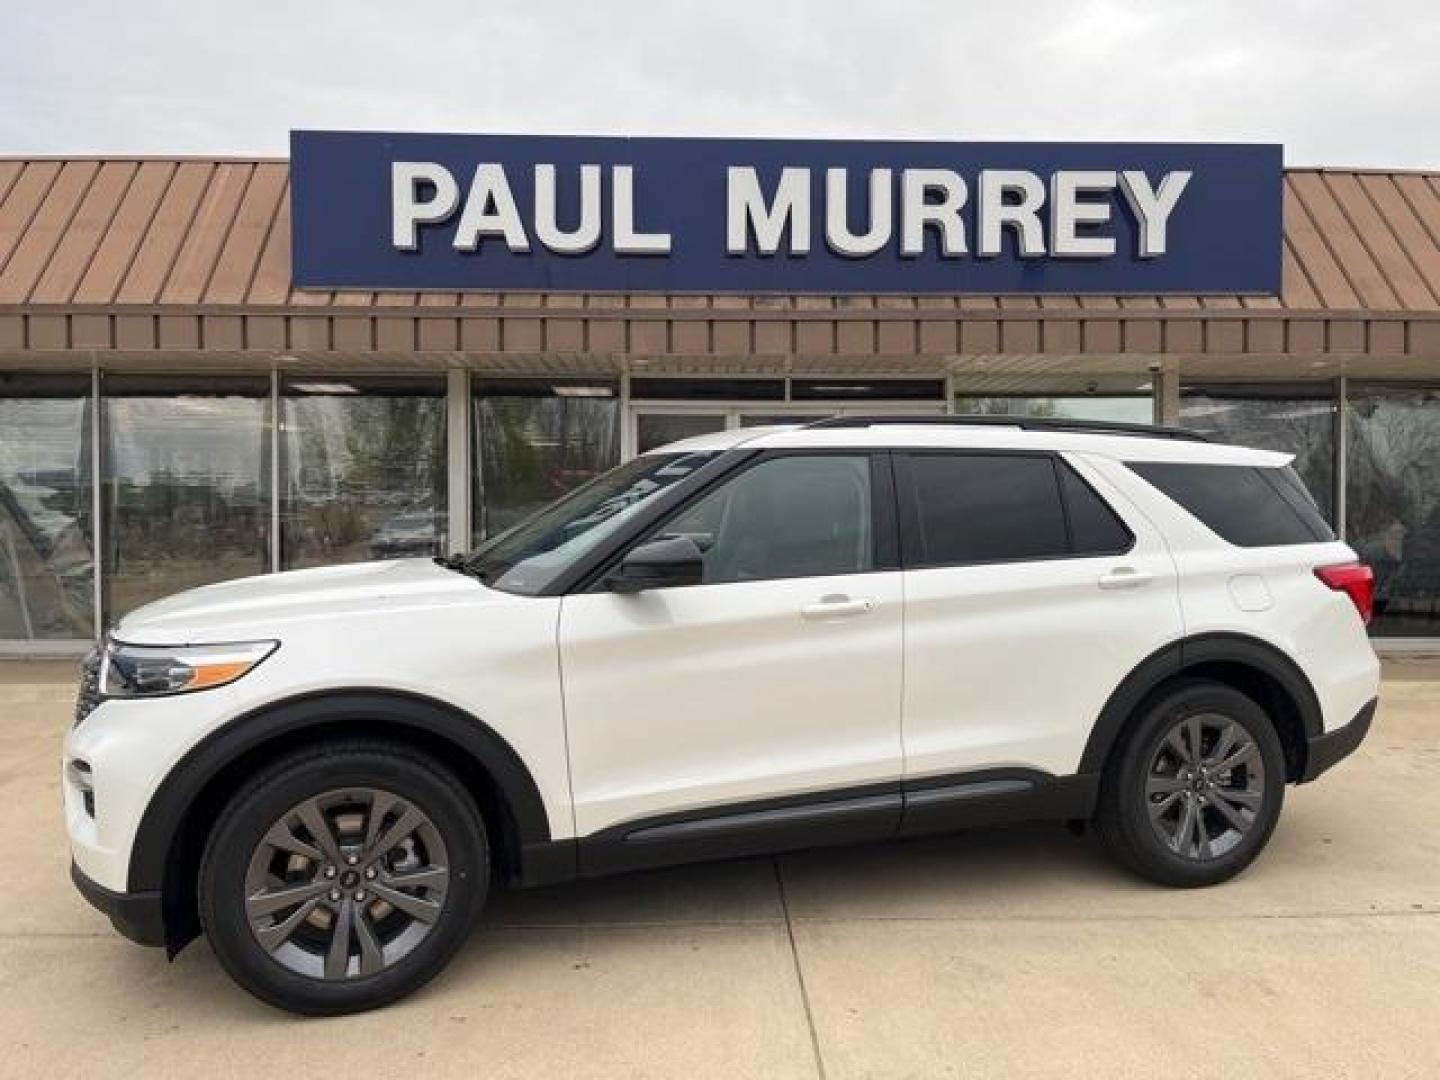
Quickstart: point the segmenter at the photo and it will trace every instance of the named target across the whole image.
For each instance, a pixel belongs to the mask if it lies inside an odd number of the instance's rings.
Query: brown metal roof
[[[835,296],[353,292],[300,291],[290,285],[288,164],[273,160],[48,159],[0,160],[0,350],[181,348],[394,351],[621,352],[659,354],[852,354],[1188,352],[1428,352],[1440,346],[1440,173],[1291,169],[1285,177],[1283,290],[1281,296]]]

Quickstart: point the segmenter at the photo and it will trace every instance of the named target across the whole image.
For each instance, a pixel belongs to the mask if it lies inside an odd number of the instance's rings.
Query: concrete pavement
[[[58,747],[71,696],[68,665],[0,663],[0,963],[0,1076],[256,1075],[262,1069],[333,1076],[602,1077],[1247,1077],[1440,1077],[1440,663],[1391,663],[1375,729],[1361,752],[1316,784],[1292,790],[1271,848],[1244,877],[1214,890],[1174,893],[1127,878],[1102,858],[1091,840],[1040,827],[695,867],[497,897],[480,930],[448,971],[419,995],[381,1012],[329,1021],[300,1021],[258,1004],[229,983],[202,942],[174,963],[124,941],[72,891],[58,801]]]

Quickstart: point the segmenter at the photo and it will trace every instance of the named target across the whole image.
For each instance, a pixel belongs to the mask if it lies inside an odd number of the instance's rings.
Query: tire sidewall
[[[485,900],[488,882],[488,853],[483,825],[471,798],[440,765],[402,753],[366,749],[305,756],[284,763],[237,794],[224,812],[207,846],[199,884],[201,920],[216,955],[229,974],[254,995],[277,1007],[311,1015],[329,1015],[373,1009],[414,991],[437,974],[467,937]],[[444,908],[430,932],[411,953],[377,974],[331,982],[291,972],[268,954],[250,929],[244,906],[245,880],[251,855],[267,830],[294,806],[320,793],[348,787],[383,788],[410,802],[428,816],[445,843],[450,873]]]
[[[1245,869],[1264,848],[1278,820],[1284,800],[1286,766],[1283,747],[1268,714],[1250,698],[1236,689],[1216,683],[1196,682],[1174,688],[1147,708],[1129,737],[1117,765],[1106,781],[1113,789],[1109,795],[1123,843],[1128,848],[1132,867],[1151,879],[1183,887],[1205,886],[1227,880]],[[1162,740],[1178,721],[1199,713],[1222,715],[1240,725],[1257,743],[1266,775],[1262,804],[1256,822],[1235,847],[1218,858],[1199,862],[1173,852],[1156,833],[1149,817],[1145,784],[1150,766]]]

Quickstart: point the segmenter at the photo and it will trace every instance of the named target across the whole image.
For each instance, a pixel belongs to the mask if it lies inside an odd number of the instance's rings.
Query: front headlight
[[[274,640],[207,645],[165,646],[142,646],[113,642],[106,648],[101,685],[103,696],[113,698],[133,698],[184,693],[222,686],[235,681],[255,667],[279,646]]]

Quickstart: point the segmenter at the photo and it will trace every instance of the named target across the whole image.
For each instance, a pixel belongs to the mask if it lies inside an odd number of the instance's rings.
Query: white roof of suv
[[[1294,455],[1172,436],[1159,429],[1154,433],[1035,427],[1012,426],[986,418],[983,422],[968,425],[958,418],[954,422],[886,420],[865,425],[863,416],[844,426],[785,425],[738,429],[695,436],[657,448],[647,453],[712,452],[743,446],[756,449],[829,448],[908,448],[1037,449],[1095,454],[1123,461],[1170,461],[1275,467],[1290,463]]]

